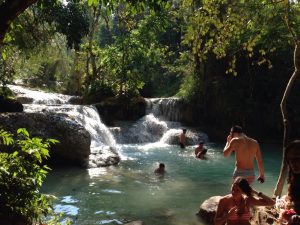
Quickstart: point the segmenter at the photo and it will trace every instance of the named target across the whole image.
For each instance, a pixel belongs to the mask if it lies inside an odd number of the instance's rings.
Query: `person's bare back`
[[[242,128],[238,126],[231,127],[231,131],[227,138],[227,142],[224,148],[223,153],[225,157],[229,156],[234,150],[235,154],[236,161],[235,166],[235,170],[233,175],[233,179],[238,176],[241,176],[247,179],[249,183],[252,183],[255,178],[254,169],[254,159],[256,159],[260,174],[258,178],[259,182],[264,182],[264,170],[263,166],[261,153],[259,145],[257,141],[247,136],[242,132]]]
[[[235,140],[232,140],[234,145],[236,161],[236,168],[239,169],[253,169],[254,167],[254,160],[256,156],[256,154],[259,149],[259,147],[257,141],[244,135],[240,135],[242,136],[235,138]]]
[[[182,132],[179,136],[179,144],[181,148],[185,148],[186,144],[186,134],[187,130],[186,129],[182,129]]]

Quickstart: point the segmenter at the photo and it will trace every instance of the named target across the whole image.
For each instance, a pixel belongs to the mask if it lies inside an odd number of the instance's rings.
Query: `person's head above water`
[[[154,172],[160,174],[164,174],[165,172],[165,164],[163,163],[159,163],[159,167],[157,169],[156,168]]]
[[[164,169],[165,168],[165,164],[163,163],[159,163],[159,168]]]

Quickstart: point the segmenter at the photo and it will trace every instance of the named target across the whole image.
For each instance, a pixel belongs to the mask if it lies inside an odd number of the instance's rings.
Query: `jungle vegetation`
[[[247,132],[261,140],[272,139],[283,139],[284,146],[292,139],[298,137],[300,132],[299,83],[297,79],[299,71],[298,49],[299,43],[298,35],[300,2],[296,0],[151,0],[63,0],[0,0],[0,80],[2,85],[22,79],[28,85],[67,94],[87,96],[97,96],[96,101],[106,97],[129,98],[138,96],[147,97],[164,97],[177,96],[193,106],[194,123],[221,134],[233,124],[239,124],[246,128]]]
[[[67,94],[104,97],[111,96],[131,98],[135,96],[152,97],[162,97],[179,96],[194,107],[195,121],[201,125],[204,120],[213,130],[227,128],[234,123],[239,123],[256,136],[267,138],[278,138],[282,136],[282,119],[279,105],[287,83],[294,70],[293,64],[294,38],[286,23],[285,17],[289,16],[290,28],[295,30],[299,24],[299,1],[252,0],[248,1],[200,0],[122,1],[78,0],[56,1],[46,0],[10,1],[0,0],[1,21],[10,18],[5,26],[0,24],[1,44],[0,81],[4,84],[21,79],[30,85]],[[299,131],[297,124],[300,120],[298,105],[298,89],[293,87],[287,107],[290,111],[293,127],[292,137],[298,136]],[[19,7],[9,15],[8,10],[18,5],[8,6],[12,2],[18,3]]]

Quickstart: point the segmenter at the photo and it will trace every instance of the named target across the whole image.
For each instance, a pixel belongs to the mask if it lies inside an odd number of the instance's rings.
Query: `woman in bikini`
[[[249,184],[245,178],[237,177],[234,181],[231,188],[231,194],[227,195],[220,199],[217,210],[215,218],[215,225],[250,225],[251,214],[250,213],[250,208],[253,206],[271,206],[275,204],[275,201],[269,197],[251,188]]]

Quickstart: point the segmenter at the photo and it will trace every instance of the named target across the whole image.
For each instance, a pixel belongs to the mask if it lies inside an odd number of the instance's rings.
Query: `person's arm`
[[[223,155],[226,157],[229,156],[234,149],[236,144],[237,144],[237,139],[233,138],[233,140],[230,134],[227,138],[227,142],[225,146],[223,151]]]
[[[257,163],[260,174],[258,178],[258,179],[262,179],[264,183],[265,179],[264,172],[264,169],[262,159],[261,151],[259,146],[257,142],[257,146],[256,157],[255,155]]]
[[[214,220],[214,225],[221,225],[225,224],[225,223],[227,220],[228,216],[228,212],[225,211],[226,199],[222,198],[221,198],[218,205],[216,214]]]
[[[249,197],[247,202],[248,202],[249,205],[254,206],[273,206],[275,203],[275,201],[271,198],[261,192],[257,192],[257,191],[253,189],[252,191],[252,195],[254,196]]]

